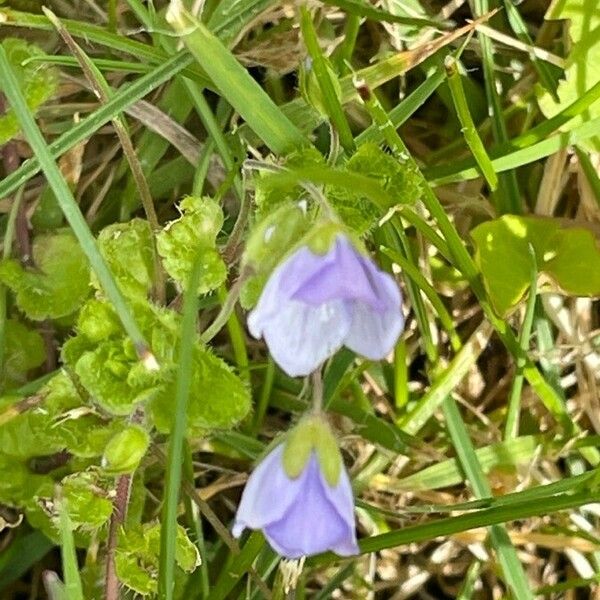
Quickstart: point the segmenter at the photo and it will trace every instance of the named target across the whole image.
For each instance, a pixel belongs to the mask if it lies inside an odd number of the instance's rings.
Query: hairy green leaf
[[[198,291],[201,295],[219,287],[225,281],[227,274],[227,269],[216,248],[216,238],[223,224],[223,212],[219,205],[213,200],[207,197],[200,198],[189,196],[182,200],[179,206],[182,216],[177,220],[170,223],[157,236],[157,248],[167,272],[175,281],[179,289],[183,289],[189,278],[193,263],[198,253],[202,252],[203,271]]]
[[[90,270],[88,262],[79,244],[73,234],[65,231],[57,233],[39,235],[34,239],[32,247],[32,256],[35,269],[25,269],[17,260],[7,259],[0,262],[0,281],[4,283],[15,293],[17,306],[30,318],[39,321],[51,318],[60,318],[74,313],[81,305],[89,293]]]
[[[5,38],[2,43],[12,67],[17,77],[27,104],[32,113],[35,113],[36,109],[54,95],[57,89],[58,79],[56,70],[46,64],[42,69],[34,62],[27,62],[29,58],[43,56],[44,52],[36,46],[21,39],[13,38]],[[18,121],[13,111],[9,108],[6,113],[0,117],[0,144],[4,143],[16,135],[20,129]]]
[[[149,223],[141,219],[135,219],[126,223],[116,223],[108,226],[101,231],[98,237],[98,242],[101,253],[105,259],[122,292],[129,297],[140,296],[144,298],[148,295],[153,285],[155,265],[155,256],[152,233]],[[97,288],[102,289],[95,277],[91,280]]]

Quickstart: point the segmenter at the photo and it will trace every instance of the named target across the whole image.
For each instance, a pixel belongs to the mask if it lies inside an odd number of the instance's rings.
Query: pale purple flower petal
[[[399,289],[392,277],[379,269],[369,258],[360,254],[346,236],[338,235],[330,250],[324,255],[315,254],[307,247],[302,247],[277,267],[269,279],[255,308],[248,317],[249,330],[255,338],[264,337],[274,359],[286,373],[292,376],[307,375],[344,345],[368,358],[376,360],[383,358],[390,352],[402,330],[404,323],[401,311],[401,297]]]
[[[313,371],[330,356],[340,349],[351,325],[351,317],[348,309],[344,302],[336,301],[314,306],[293,300],[283,301],[277,314],[273,316],[263,328],[263,336],[275,361],[289,376],[303,376]]]
[[[237,513],[232,532],[235,537],[239,537],[245,528],[260,529],[272,521],[281,518],[298,495],[302,483],[300,479],[292,480],[288,477],[282,467],[283,443],[272,450],[254,470],[245,487]],[[273,502],[273,489],[277,489],[277,502]]]
[[[339,482],[334,488],[324,479],[314,450],[299,477],[292,479],[286,475],[281,460],[283,446],[278,446],[252,474],[244,491],[233,530],[235,537],[239,536],[245,527],[262,529],[271,546],[285,558],[297,558],[331,550],[343,556],[353,555],[359,552],[356,540],[352,492],[346,471],[342,469]],[[262,467],[268,460],[267,467]]]
[[[302,283],[293,294],[293,298],[312,304],[319,304],[332,300],[360,300],[376,307],[380,307],[381,303],[374,285],[372,269],[367,268],[373,263],[364,260],[347,238],[338,236],[330,251],[322,257],[322,268],[309,274],[301,274]],[[299,277],[294,273],[290,273],[286,271],[282,279],[283,285],[294,276]]]
[[[379,313],[363,303],[354,303],[352,323],[348,334],[344,340],[344,344],[353,351],[372,360],[380,360],[389,354],[394,347],[397,340],[404,327],[404,320],[402,314],[396,310],[389,310],[383,313]]]

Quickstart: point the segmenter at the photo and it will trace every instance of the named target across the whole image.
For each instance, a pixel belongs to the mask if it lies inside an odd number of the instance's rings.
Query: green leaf
[[[2,375],[2,388],[9,388],[18,386],[26,382],[27,372],[39,366],[44,362],[46,353],[43,339],[38,332],[30,329],[18,321],[11,319],[5,323],[5,348]]]
[[[24,505],[26,500],[31,499],[44,486],[48,484],[52,484],[52,479],[45,475],[33,474],[26,465],[13,457],[0,453],[0,470],[2,473],[0,480],[0,501],[4,504],[15,507],[20,507]]]
[[[563,228],[564,220],[506,215],[501,218],[478,225],[471,233],[476,245],[476,261],[483,275],[485,286],[498,313],[504,315],[517,305],[529,288],[533,266],[530,253],[530,246],[534,252],[538,271],[546,276],[540,283],[539,289],[557,289],[567,294],[579,296],[600,296],[600,269],[591,267],[600,264],[600,250],[597,239],[590,230],[574,227]]]
[[[97,404],[112,415],[127,415],[131,414],[136,404],[150,398],[156,392],[156,386],[148,381],[141,381],[129,377],[131,370],[139,362],[134,346],[128,338],[119,340],[110,340],[102,343],[93,350],[84,352],[75,365],[75,372],[83,385]]]
[[[116,568],[119,579],[124,585],[142,596],[148,596],[157,593],[157,573],[159,560],[160,540],[160,523],[151,523],[143,526],[134,526],[122,531],[119,537],[115,558]],[[178,525],[177,529],[175,558],[180,577],[185,573],[193,572],[201,563],[200,556],[196,547],[189,538],[184,528]]]
[[[249,265],[255,274],[245,283],[241,293],[240,300],[243,308],[249,308],[256,303],[269,275],[281,260],[308,231],[311,225],[311,220],[307,213],[298,203],[287,202],[274,210],[253,227],[247,242],[243,258],[243,265]]]
[[[150,437],[147,431],[138,425],[131,425],[118,433],[110,439],[104,451],[102,465],[105,472],[111,474],[116,474],[131,473],[135,471],[146,452],[150,443]]]
[[[69,231],[38,236],[33,240],[32,253],[35,270],[26,270],[17,260],[9,259],[0,262],[0,281],[6,284],[16,295],[17,306],[30,318],[36,320],[54,319],[70,315],[80,307],[89,292],[90,271],[88,262],[75,237]]]
[[[97,473],[89,471],[84,471],[65,477],[62,481],[62,494],[69,508],[69,515],[74,528],[81,528],[86,531],[101,529],[111,517],[113,506],[108,494],[104,489]]]
[[[140,296],[144,298],[148,295],[153,285],[155,266],[155,256],[152,232],[149,224],[146,220],[134,219],[126,223],[115,223],[103,229],[98,236],[100,251],[123,293],[129,297]],[[95,277],[91,280],[97,288],[102,289]]]
[[[540,106],[545,116],[549,118],[555,115],[578,99],[587,91],[600,81],[600,37],[598,33],[600,26],[600,14],[596,0],[554,0],[548,10],[545,19],[570,19],[569,33],[572,43],[567,59],[565,77],[559,83],[557,90],[559,102],[555,102],[551,94],[546,92],[539,99]],[[598,100],[578,117],[569,122],[563,129],[569,130],[600,116],[600,102]],[[580,143],[589,150],[600,151],[600,136],[595,136]]]
[[[365,233],[374,226],[382,215],[382,208],[390,208],[395,204],[411,204],[418,200],[421,194],[418,175],[414,172],[409,163],[402,163],[383,151],[374,143],[364,143],[347,162],[344,167],[347,171],[370,177],[378,181],[394,203],[386,207],[375,205],[370,198],[359,192],[354,192],[350,189],[331,186],[326,189],[326,196],[346,224],[360,235]]]
[[[210,429],[227,429],[232,427],[245,417],[250,408],[250,393],[244,383],[223,360],[198,343],[194,349],[192,378],[187,417],[188,435],[196,436]],[[150,403],[152,418],[157,429],[164,434],[171,430],[173,418],[173,403],[175,395],[174,381],[164,391],[156,395]]]
[[[91,458],[101,455],[110,437],[123,427],[119,421],[108,421],[95,412],[92,407],[85,404],[69,378],[64,372],[59,372],[37,393],[42,399],[40,403],[24,412],[13,417],[0,425],[0,453],[5,455],[24,460],[65,450],[78,457]],[[23,399],[17,396],[7,396],[0,399],[0,412],[6,411],[16,402]]]
[[[2,43],[12,67],[16,75],[29,109],[34,113],[38,107],[52,97],[56,91],[58,83],[57,73],[55,69],[46,65],[42,69],[34,62],[26,62],[31,58],[37,56],[43,56],[44,52],[36,46],[16,38],[5,38]],[[20,130],[19,123],[13,111],[10,107],[6,114],[0,117],[0,145],[14,137]]]
[[[272,214],[274,210],[284,203],[296,202],[306,196],[306,191],[295,181],[282,185],[278,176],[269,172],[259,172],[254,179],[255,191],[256,218],[259,222]],[[317,166],[323,167],[326,163],[324,158],[320,152],[313,147],[302,149],[287,156],[284,162],[285,167],[292,170]]]
[[[201,198],[189,196],[182,200],[179,206],[182,215],[178,220],[170,222],[157,237],[157,245],[158,253],[162,257],[165,270],[175,281],[180,291],[187,284],[193,263],[199,251],[203,253],[203,271],[198,291],[200,295],[215,289],[224,283],[227,275],[227,269],[216,248],[216,238],[223,225],[223,213],[221,208],[213,199],[206,197]]]

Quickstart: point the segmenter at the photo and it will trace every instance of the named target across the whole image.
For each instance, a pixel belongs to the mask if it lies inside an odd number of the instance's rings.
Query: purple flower
[[[330,550],[341,556],[349,556],[359,553],[356,539],[352,490],[346,470],[341,466],[336,486],[330,485],[322,472],[316,451],[312,449],[301,473],[295,479],[287,475],[283,462],[284,444],[280,444],[259,464],[250,477],[244,490],[233,528],[233,535],[238,538],[245,528],[261,529],[272,547],[285,558],[293,559],[316,554]]]
[[[392,350],[404,326],[400,290],[391,275],[380,270],[370,258],[358,252],[346,236],[338,234],[328,252],[322,255],[316,254],[304,245],[278,266],[270,277],[255,308],[248,317],[249,331],[257,339],[263,336],[275,361],[290,376],[307,376],[343,345],[372,360],[382,359]]]

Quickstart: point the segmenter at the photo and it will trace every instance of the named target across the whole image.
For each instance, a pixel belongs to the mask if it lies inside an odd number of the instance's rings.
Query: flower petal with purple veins
[[[274,549],[288,558],[297,558],[321,553],[341,544],[349,538],[354,540],[354,523],[350,528],[338,511],[336,506],[330,503],[324,491],[319,468],[316,458],[313,454],[302,476],[302,491],[288,508],[283,517],[264,528],[265,536]],[[353,554],[357,552],[357,547]]]
[[[360,256],[352,244],[344,237],[338,236],[334,244],[325,257],[323,268],[309,277],[305,276],[301,284],[297,288],[292,297],[310,304],[319,304],[333,300],[360,300],[374,307],[383,308],[370,279],[370,273],[365,268]],[[286,272],[285,279],[291,279]]]
[[[239,537],[245,528],[262,529],[271,546],[285,558],[297,558],[332,550],[343,557],[359,553],[356,539],[352,490],[346,471],[342,470],[338,484],[333,487],[328,484],[324,477],[316,454],[313,450],[301,474],[295,479],[290,478],[285,472],[282,460],[283,444],[274,449],[251,475],[244,491],[233,529],[234,536]]]
[[[345,303],[339,301],[313,306],[292,300],[282,303],[278,313],[263,327],[263,336],[275,361],[289,376],[303,376],[313,371],[330,356],[340,349],[351,327],[351,316]]]
[[[315,254],[307,247],[302,247],[280,264],[271,275],[255,308],[248,316],[249,332],[256,338],[264,337],[274,359],[289,376],[304,376],[315,370],[343,345],[373,360],[382,359],[391,351],[404,326],[399,288],[391,275],[380,270],[371,259],[359,253],[347,237],[339,233],[329,251],[324,255]]]

